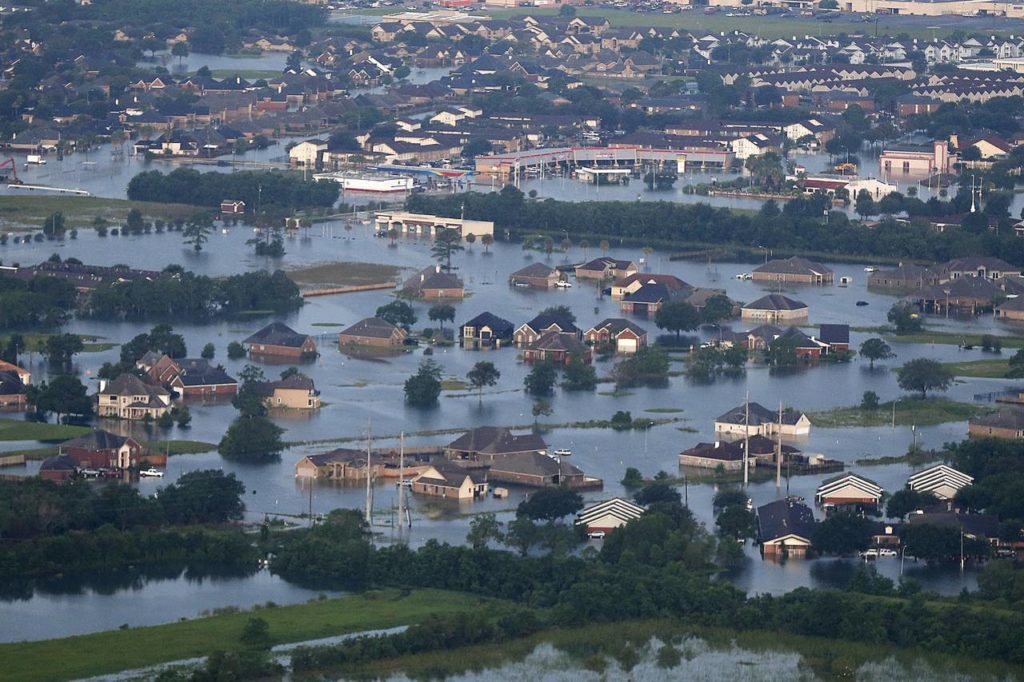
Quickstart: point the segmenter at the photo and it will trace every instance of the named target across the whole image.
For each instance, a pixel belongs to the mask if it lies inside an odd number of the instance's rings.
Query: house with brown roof
[[[607,318],[584,332],[584,340],[589,344],[596,347],[611,347],[619,354],[632,354],[647,345],[647,332],[642,327],[622,318]]]
[[[578,339],[582,339],[582,332],[569,317],[557,314],[543,313],[517,328],[513,335],[514,342],[517,347],[524,347],[534,343],[545,333],[552,332],[573,335]]]
[[[570,488],[600,487],[601,483],[598,479],[587,479],[580,468],[559,459],[533,451],[513,454],[496,459],[491,463],[488,473],[489,481],[531,487],[555,487],[564,486]]]
[[[480,469],[474,469],[464,468],[456,464],[447,462],[439,462],[429,466],[426,470],[411,480],[411,489],[413,493],[462,501],[478,499],[486,496],[488,488],[488,482],[486,473]]]
[[[378,478],[383,475],[384,463],[371,458],[371,465],[367,467],[367,454],[365,450],[359,449],[340,448],[324,453],[304,456],[295,465],[294,472],[295,477],[328,479],[333,480],[361,480],[365,481],[368,474],[373,478]]]
[[[638,273],[638,266],[632,261],[604,257],[600,257],[575,267],[575,272],[577,279],[593,279],[602,280],[612,278],[619,278]]]
[[[304,376],[293,376],[286,379],[258,383],[256,389],[268,408],[277,408],[303,410],[312,410],[319,409],[321,404],[319,391],[316,390],[313,380]]]
[[[675,276],[671,275],[643,273],[634,273],[627,276],[616,279],[611,286],[611,295],[614,300],[620,300],[625,296],[636,291],[646,284],[663,284],[669,292],[682,292],[693,288],[692,286]]]
[[[316,343],[311,336],[298,333],[286,325],[280,322],[273,322],[250,336],[243,341],[243,345],[250,355],[299,359],[314,358],[317,353]]]
[[[47,458],[41,463],[38,476],[43,479],[58,482],[66,481],[76,476],[78,469],[77,463],[70,457],[64,454],[60,454],[55,456]]]
[[[592,349],[581,341],[576,334],[552,331],[543,333],[536,341],[523,347],[523,359],[528,363],[549,361],[561,365],[568,364],[575,357],[579,357],[584,362],[589,364],[592,360]]]
[[[31,372],[28,370],[15,364],[0,360],[0,373],[14,373],[25,386],[31,385]]]
[[[108,467],[122,470],[140,466],[146,458],[147,450],[140,442],[129,436],[122,436],[98,429],[87,434],[59,444],[61,452],[70,457],[82,468],[93,468]]]
[[[27,403],[27,387],[18,372],[11,370],[5,371],[0,368],[0,409],[19,410],[24,409]]]
[[[403,291],[410,295],[425,299],[462,299],[465,295],[464,285],[463,281],[451,273],[443,271],[440,265],[432,265],[409,278],[403,285]]]
[[[125,373],[111,381],[101,380],[97,401],[97,414],[101,417],[111,417],[131,420],[156,419],[170,411],[171,403],[171,393],[162,387],[145,383],[137,376]]]
[[[150,351],[137,361],[136,366],[145,372],[150,383],[168,388],[183,398],[210,398],[234,396],[237,392],[237,380],[230,376],[222,366],[214,366],[208,360],[201,358],[174,359],[167,355]]]
[[[509,284],[513,286],[526,286],[535,288],[546,289],[554,287],[555,283],[559,281],[560,277],[558,270],[540,262],[536,262],[512,273],[509,277]]]
[[[720,467],[725,471],[743,471],[743,450],[741,442],[735,442],[715,441],[714,443],[702,442],[691,448],[679,453],[679,466],[708,469],[716,469]]]
[[[518,435],[512,434],[510,430],[502,427],[483,426],[472,429],[447,445],[444,450],[445,456],[450,459],[483,462],[490,462],[497,458],[519,453],[532,452],[546,453],[548,447],[542,437],[533,433]]]
[[[971,418],[968,422],[968,433],[971,438],[995,438],[1015,440],[1024,438],[1024,410],[1017,408],[1005,408],[996,412]]]
[[[789,298],[781,294],[769,294],[741,307],[741,317],[745,320],[759,320],[771,323],[804,319],[808,317],[808,306],[801,301]]]
[[[795,256],[789,258],[772,260],[753,270],[752,277],[754,281],[765,281],[801,284],[832,284],[834,280],[834,272],[828,267],[816,262]]]
[[[1009,321],[1024,321],[1024,298],[1019,296],[1010,299],[994,308],[994,313],[996,318]]]
[[[339,333],[339,343],[340,347],[353,346],[358,346],[376,348],[399,348],[403,346],[408,334],[405,330],[385,320],[374,317],[369,317],[361,320]]]

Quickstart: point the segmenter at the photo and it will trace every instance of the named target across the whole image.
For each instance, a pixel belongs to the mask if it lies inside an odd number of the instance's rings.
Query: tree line
[[[137,174],[129,182],[127,192],[129,200],[168,203],[177,203],[218,208],[224,199],[243,200],[250,211],[261,211],[268,207],[296,209],[312,207],[330,207],[337,201],[340,190],[338,183],[303,180],[301,175],[276,171],[243,171],[235,173],[202,172],[189,168],[178,168],[166,175],[159,170],[147,171]]]
[[[632,243],[719,244],[745,248],[762,247],[780,250],[939,261],[969,255],[997,256],[1014,264],[1024,264],[1024,242],[1009,231],[975,233],[963,230],[949,230],[939,233],[924,224],[899,225],[894,220],[882,220],[877,227],[867,227],[836,212],[823,217],[828,201],[823,197],[798,198],[786,203],[781,211],[763,211],[757,215],[742,214],[700,203],[598,201],[570,202],[547,199],[534,201],[512,186],[497,192],[436,196],[414,195],[406,202],[410,211],[453,217],[461,216],[464,207],[466,219],[494,220],[498,233],[566,232],[578,239],[588,239],[598,235]],[[956,208],[938,201],[933,210]]]

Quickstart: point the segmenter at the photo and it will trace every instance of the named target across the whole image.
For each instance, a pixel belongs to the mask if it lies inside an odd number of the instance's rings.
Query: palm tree
[[[606,240],[602,239],[599,244],[599,248],[604,256],[610,247],[609,242]]]
[[[590,247],[590,242],[586,239],[582,239],[579,244],[579,245],[584,252],[584,261],[586,261],[588,256],[588,251]]]
[[[489,234],[484,234],[481,239],[482,244],[484,245],[485,251],[489,253],[489,247],[494,244],[494,239],[493,235]]]
[[[473,233],[468,233],[464,238],[466,242],[469,246],[469,250],[472,251],[472,246],[476,240],[476,235]]]

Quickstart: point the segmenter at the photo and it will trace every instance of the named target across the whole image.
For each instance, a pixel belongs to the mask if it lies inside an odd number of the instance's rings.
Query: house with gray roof
[[[789,258],[772,260],[753,270],[752,277],[754,281],[761,281],[780,282],[798,284],[832,284],[834,280],[834,272],[829,268],[821,264],[798,256]]]

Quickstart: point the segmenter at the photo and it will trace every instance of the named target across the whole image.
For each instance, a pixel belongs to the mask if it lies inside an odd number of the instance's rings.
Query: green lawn
[[[883,338],[891,343],[930,343],[950,345],[959,345],[963,343],[980,348],[982,335],[976,335],[937,331],[924,331],[919,333],[899,335],[893,334],[885,334]],[[990,335],[1001,343],[1004,348],[1024,348],[1024,337]]]
[[[437,590],[416,590],[404,598],[395,590],[385,590],[291,606],[283,606],[195,619],[158,626],[120,630],[39,642],[0,644],[0,660],[4,660],[2,678],[14,682],[66,680],[105,674],[148,666],[158,663],[205,655],[216,650],[234,650],[242,648],[239,637],[248,619],[256,615],[268,622],[273,644],[301,641],[366,630],[386,628],[415,623],[434,613],[451,613],[478,608],[486,600],[474,596]]]
[[[118,346],[119,344],[103,341],[101,341],[104,337],[88,335],[80,335],[83,342],[83,352],[102,352]],[[27,348],[37,349],[43,347],[47,339],[53,334],[33,333],[22,334]],[[5,345],[7,342],[7,336],[0,336],[0,345]]]
[[[1005,378],[1009,368],[1008,359],[984,359],[960,362],[944,363],[942,364],[956,376],[982,378]]]
[[[988,409],[980,406],[938,398],[934,398],[923,400],[914,398],[896,401],[895,420],[896,425],[910,425],[925,426],[949,422],[964,421]],[[838,408],[827,411],[807,413],[808,417],[816,427],[869,427],[891,425],[893,418],[893,402],[884,402],[875,410],[866,410],[859,407]]]
[[[0,204],[0,219],[7,229],[39,229],[46,217],[55,212],[63,212],[67,229],[90,227],[97,215],[107,219],[112,227],[123,224],[130,209],[137,208],[149,219],[172,220],[176,218],[186,218],[200,209],[182,204],[167,204],[94,197],[64,196],[5,196]]]
[[[216,444],[206,442],[189,440],[174,440],[168,441],[165,440],[161,441],[149,441],[148,446],[151,451],[161,453],[168,451],[170,455],[181,455],[205,453],[213,450],[217,448]]]
[[[91,429],[87,427],[33,422],[10,419],[0,419],[0,441],[64,441],[88,433]]]

